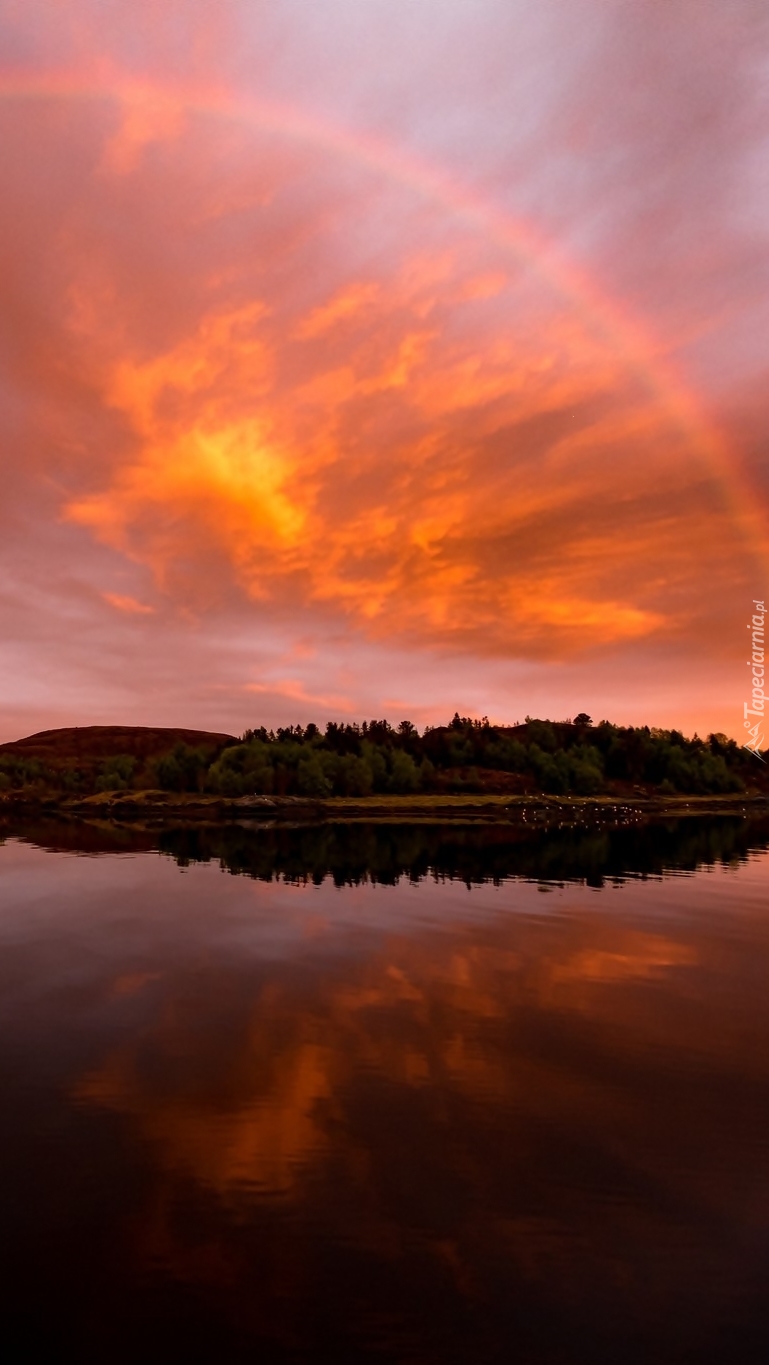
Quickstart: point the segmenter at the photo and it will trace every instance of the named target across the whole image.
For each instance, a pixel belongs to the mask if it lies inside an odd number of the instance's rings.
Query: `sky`
[[[63,724],[161,724],[226,730],[377,716],[434,725],[462,713],[501,722],[575,715],[741,736],[749,678],[746,626],[769,586],[769,383],[769,11],[764,0],[218,0],[0,0],[0,358],[0,741]]]

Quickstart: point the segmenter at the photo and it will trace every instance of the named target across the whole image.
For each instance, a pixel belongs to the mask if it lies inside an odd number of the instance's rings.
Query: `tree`
[[[416,791],[420,784],[420,772],[411,755],[401,750],[395,750],[392,755],[391,768],[387,785],[390,791],[401,793]]]
[[[322,765],[316,753],[310,753],[309,755],[300,759],[297,768],[297,786],[301,794],[322,798],[331,794],[332,788],[332,782],[326,774]]]

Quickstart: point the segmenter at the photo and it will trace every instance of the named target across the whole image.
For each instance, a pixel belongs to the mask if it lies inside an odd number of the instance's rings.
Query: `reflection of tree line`
[[[691,817],[641,825],[525,828],[507,825],[459,826],[455,825],[339,824],[253,830],[236,825],[171,828],[158,832],[157,846],[183,864],[217,861],[230,872],[263,880],[320,881],[330,877],[339,886],[367,881],[390,884],[404,876],[416,880],[430,876],[455,878],[470,883],[494,882],[514,876],[538,880],[585,880],[594,886],[614,877],[655,874],[670,869],[693,870],[703,864],[728,863],[744,859],[750,850],[769,846],[769,820],[746,821],[733,817]]]
[[[184,866],[198,862],[218,862],[229,872],[258,879],[295,882],[332,880],[339,886],[369,881],[391,884],[402,878],[448,877],[471,883],[493,882],[514,876],[538,880],[584,880],[596,886],[615,877],[658,874],[670,869],[693,870],[700,866],[744,860],[750,851],[769,847],[769,819],[695,815],[652,822],[613,825],[597,821],[587,824],[529,826],[522,824],[344,823],[256,828],[240,824],[202,824],[151,828],[108,822],[42,820],[6,824],[0,836],[15,836],[48,849],[97,854],[160,850]]]

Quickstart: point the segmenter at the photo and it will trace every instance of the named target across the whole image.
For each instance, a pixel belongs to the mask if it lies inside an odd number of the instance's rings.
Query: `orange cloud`
[[[307,704],[319,710],[350,714],[354,713],[355,708],[353,700],[349,697],[341,694],[321,694],[308,690],[301,681],[293,679],[284,679],[266,683],[247,683],[244,690],[262,696],[278,697]]]
[[[141,359],[116,356],[105,379],[106,402],[126,419],[135,444],[129,457],[119,462],[108,485],[70,502],[66,513],[105,542],[146,563],[169,591],[178,580],[177,567],[215,554],[247,596],[266,602],[315,604],[355,620],[371,635],[420,633],[425,641],[472,636],[478,648],[513,653],[533,648],[556,652],[649,635],[666,625],[667,609],[647,588],[650,556],[671,567],[710,534],[716,516],[691,489],[691,462],[668,417],[623,374],[622,365],[562,308],[538,320],[536,338],[470,318],[460,281],[451,281],[443,311],[433,301],[429,329],[419,319],[434,277],[407,262],[384,291],[376,281],[354,283],[315,308],[287,335],[275,299],[257,299],[230,311],[210,313],[172,348]],[[688,497],[673,526],[648,499],[649,472],[656,465],[670,497]]]
[[[155,609],[151,606],[141,602],[131,596],[105,592],[101,595],[107,603],[119,611],[130,614],[143,615],[154,614]]]
[[[376,302],[379,292],[378,286],[372,282],[360,282],[347,287],[325,304],[313,310],[309,316],[303,320],[296,334],[303,339],[314,338],[325,333],[338,322],[342,320],[359,318],[360,314]]]

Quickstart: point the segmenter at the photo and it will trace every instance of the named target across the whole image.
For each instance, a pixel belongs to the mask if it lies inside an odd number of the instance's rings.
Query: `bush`
[[[523,772],[527,762],[527,755],[525,747],[517,740],[503,737],[488,744],[484,753],[484,764],[489,767],[508,772]]]
[[[155,761],[155,773],[158,784],[163,789],[183,792],[201,790],[209,763],[209,756],[203,749],[196,749],[184,743],[178,743],[171,754],[163,756]]]
[[[129,786],[137,765],[134,757],[129,755],[119,755],[105,760],[100,775],[96,778],[95,787],[96,792],[125,790]],[[63,775],[64,779],[63,784],[66,788],[74,790],[79,784],[76,779],[78,774],[70,772]]]
[[[559,754],[554,757],[543,752],[538,745],[532,744],[529,750],[529,757],[537,780],[542,791],[553,794],[565,794],[569,788],[569,779],[568,770],[565,760],[565,755]]]
[[[578,762],[573,765],[571,775],[571,787],[577,793],[583,795],[593,795],[599,793],[604,788],[604,780],[603,775],[599,769],[588,762]]]
[[[330,795],[332,791],[332,782],[326,774],[317,754],[314,753],[300,759],[297,768],[297,783],[298,791],[304,795],[323,798]]]
[[[420,772],[412,757],[404,751],[395,750],[392,755],[390,774],[387,782],[388,790],[399,793],[407,793],[417,791],[420,785]]]
[[[558,741],[555,730],[550,721],[532,720],[527,725],[527,734],[533,748],[534,744],[540,749],[548,753],[554,753],[558,746]]]
[[[370,764],[364,757],[351,754],[347,754],[340,757],[337,770],[337,778],[335,786],[339,794],[353,796],[365,796],[371,794],[374,784],[374,775]]]

